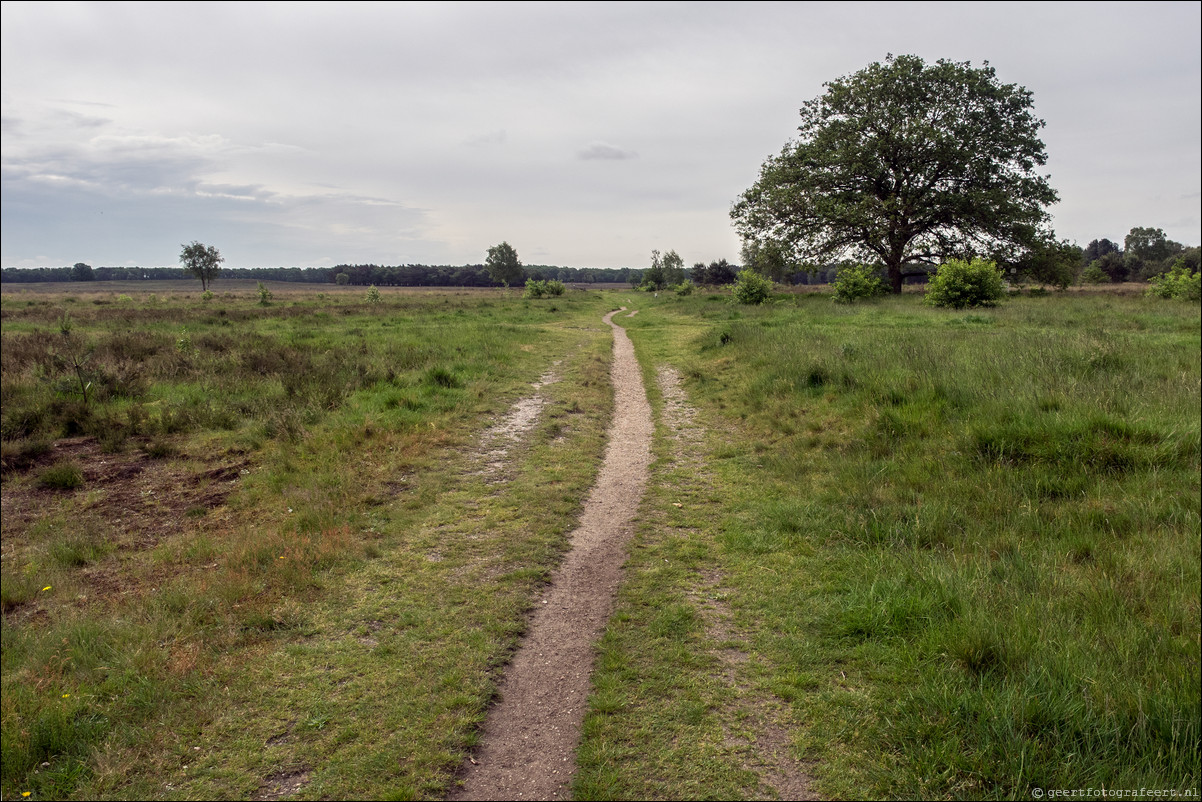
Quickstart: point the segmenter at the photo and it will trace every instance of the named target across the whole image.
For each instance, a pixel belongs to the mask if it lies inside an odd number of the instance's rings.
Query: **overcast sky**
[[[688,262],[739,257],[729,206],[756,179],[760,165],[796,133],[800,104],[823,93],[823,81],[850,74],[891,53],[992,64],[1001,80],[1031,89],[1050,158],[1046,169],[1062,200],[1052,210],[1057,234],[1084,244],[1103,236],[1120,242],[1132,226],[1154,226],[1187,245],[1200,244],[1202,3],[743,3],[63,4],[5,2],[2,7],[2,266],[176,265],[182,244],[196,240],[219,247],[230,266],[327,266],[345,262],[456,264],[483,262],[488,247],[506,240],[526,263],[584,267],[645,267],[652,249],[674,249]]]

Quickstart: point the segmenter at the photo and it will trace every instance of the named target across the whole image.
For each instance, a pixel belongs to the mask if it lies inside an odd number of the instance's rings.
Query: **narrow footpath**
[[[568,800],[593,665],[593,644],[600,636],[612,610],[634,518],[648,480],[653,430],[652,416],[633,346],[625,331],[611,320],[623,308],[602,318],[614,331],[611,379],[615,394],[614,415],[599,476],[585,503],[579,526],[571,535],[571,548],[532,616],[529,630],[501,682],[499,702],[490,712],[480,745],[463,775],[463,786],[448,797],[453,800]]]

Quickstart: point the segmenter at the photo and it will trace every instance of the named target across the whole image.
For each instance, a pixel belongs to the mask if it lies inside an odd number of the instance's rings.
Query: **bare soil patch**
[[[38,463],[43,465],[70,460],[80,467],[84,480],[83,487],[70,491],[44,489],[32,484],[17,486],[13,482],[5,481],[2,506],[7,531],[12,524],[18,530],[44,514],[47,502],[70,495],[83,494],[90,499],[83,507],[84,514],[93,514],[118,530],[118,546],[147,548],[186,528],[189,511],[194,517],[222,505],[248,467],[249,461],[239,454],[213,455],[197,458],[214,466],[197,471],[184,463],[196,461],[186,454],[166,459],[152,458],[140,451],[105,453],[93,437],[61,439]]]
[[[146,585],[146,581],[133,582],[123,557],[155,547],[166,539],[196,530],[214,510],[223,509],[226,500],[249,469],[249,462],[242,454],[230,453],[195,457],[183,455],[157,460],[138,450],[105,454],[94,437],[79,437],[60,440],[29,469],[32,474],[53,463],[70,461],[79,467],[85,482],[75,490],[45,489],[30,481],[20,481],[14,473],[6,477],[0,500],[6,556],[31,546],[28,531],[60,505],[66,518],[61,528],[64,535],[81,534],[100,539],[115,553],[96,563],[79,567],[76,575],[83,585],[79,601],[99,601],[130,593]],[[37,599],[19,606],[26,615],[37,613]]]
[[[291,796],[300,791],[310,780],[310,772],[306,769],[296,769],[276,772],[267,777],[265,781],[251,799],[261,802],[286,798]]]
[[[507,415],[484,432],[480,437],[479,458],[484,464],[479,473],[494,478],[489,481],[502,481],[505,468],[509,465],[510,452],[521,443],[537,423],[540,415],[549,400],[539,390],[558,381],[558,377],[554,370],[561,362],[556,361],[551,369],[542,375],[538,381],[532,384],[535,393],[516,402]]]
[[[611,371],[616,403],[601,470],[584,506],[579,526],[571,535],[571,549],[533,613],[528,633],[504,676],[499,689],[499,701],[491,710],[480,746],[463,772],[462,785],[450,799],[546,800],[568,799],[594,658],[593,646],[610,614],[633,521],[648,477],[652,432],[651,415],[633,346],[623,329],[612,322],[613,311],[603,318],[614,330],[614,356]]]

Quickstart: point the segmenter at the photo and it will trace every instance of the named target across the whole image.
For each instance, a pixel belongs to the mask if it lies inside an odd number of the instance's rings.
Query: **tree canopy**
[[[684,260],[672,249],[663,254],[658,250],[652,250],[651,266],[642,273],[642,287],[656,291],[679,284],[685,280]]]
[[[904,276],[923,273],[947,259],[981,254],[1009,262],[1018,260],[1034,243],[1051,238],[1045,207],[1057,201],[1057,194],[1037,169],[1047,163],[1045,148],[1037,133],[1046,124],[1034,115],[1032,93],[1024,87],[999,82],[992,67],[942,59],[929,65],[915,55],[890,56],[851,75],[827,82],[825,94],[802,105],[798,138],[764,163],[758,181],[736,201],[730,214],[740,234],[760,248],[778,245],[795,261],[824,264],[852,257],[875,261],[886,267],[894,293],[900,292]]]
[[[703,262],[694,263],[691,273],[691,280],[697,285],[724,285],[734,283],[737,273],[737,267],[729,263],[724,257],[715,261],[711,261],[708,265]]]
[[[485,265],[491,279],[507,286],[520,283],[524,276],[522,265],[514,248],[504,241],[500,244],[489,248]]]
[[[182,246],[180,260],[186,270],[202,282],[202,290],[207,292],[209,283],[215,279],[221,270],[220,266],[224,259],[217,248],[213,246],[206,246],[194,240],[191,244]]]
[[[775,282],[783,282],[792,273],[796,272],[790,256],[780,242],[769,240],[762,241],[755,238],[745,238],[741,250],[741,255],[744,266]]]

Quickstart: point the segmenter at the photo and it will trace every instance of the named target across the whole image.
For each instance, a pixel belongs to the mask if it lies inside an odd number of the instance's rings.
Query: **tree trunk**
[[[887,263],[887,271],[891,286],[891,293],[900,295],[902,291],[903,277],[900,260],[895,261],[891,260]]]

